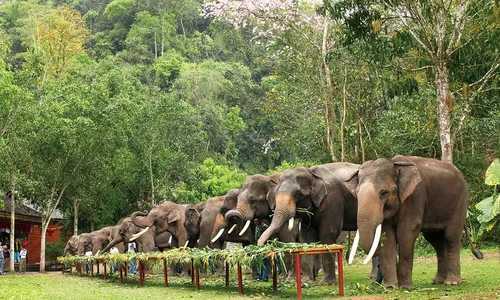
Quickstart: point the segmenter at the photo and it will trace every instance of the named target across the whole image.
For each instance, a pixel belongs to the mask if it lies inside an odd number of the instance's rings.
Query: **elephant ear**
[[[313,177],[311,194],[311,198],[313,203],[315,207],[319,208],[326,197],[328,192],[327,188],[326,183],[320,172],[318,168],[311,168],[309,170]]]
[[[201,213],[195,208],[191,207],[186,210],[186,221],[190,224],[198,224],[201,218]]]
[[[167,223],[170,224],[174,223],[181,220],[181,218],[180,213],[174,210],[171,210],[167,215]]]
[[[396,169],[397,178],[398,194],[400,201],[403,202],[411,196],[422,179],[418,170],[418,169],[414,163],[410,161],[400,160],[394,160],[393,163]]]
[[[356,198],[357,196],[357,189],[359,182],[359,178],[358,173],[359,175],[359,169],[355,169],[344,181],[344,185],[348,191],[352,194],[352,196]]]
[[[276,185],[276,186],[270,188],[266,196],[266,199],[268,203],[270,209],[273,210],[275,209],[275,198],[276,192],[279,186],[280,185]]]
[[[279,180],[279,179],[281,175],[280,173],[276,173],[270,176],[269,177],[269,182],[270,184],[268,193],[266,195],[266,199],[271,210],[274,210],[275,206],[275,195],[278,188]]]

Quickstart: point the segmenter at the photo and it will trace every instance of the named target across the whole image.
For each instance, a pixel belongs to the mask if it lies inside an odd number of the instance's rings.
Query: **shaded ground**
[[[276,295],[272,293],[271,282],[260,282],[249,280],[250,276],[246,274],[245,287],[246,296],[242,297],[237,292],[235,278],[235,274],[231,273],[231,288],[224,288],[223,276],[202,276],[202,283],[203,289],[197,290],[190,285],[190,279],[183,277],[171,277],[171,286],[167,288],[163,287],[161,276],[148,277],[144,288],[139,288],[134,278],[121,285],[116,278],[107,280],[54,273],[43,274],[31,273],[33,274],[0,276],[0,299],[136,299],[206,299],[295,298],[294,282],[280,282],[280,287]],[[500,298],[500,257],[498,249],[491,249],[485,252],[485,259],[480,261],[473,258],[469,251],[462,251],[462,273],[464,280],[463,284],[457,287],[437,286],[430,283],[435,273],[436,265],[434,257],[422,257],[415,260],[414,273],[414,287],[413,291],[388,290],[370,281],[367,277],[369,266],[362,265],[346,266],[346,298],[359,299],[434,299],[438,298],[469,299],[491,299]],[[327,286],[319,284],[309,284],[304,290],[304,298],[309,299],[313,298],[322,299],[335,297],[337,293],[337,286]]]

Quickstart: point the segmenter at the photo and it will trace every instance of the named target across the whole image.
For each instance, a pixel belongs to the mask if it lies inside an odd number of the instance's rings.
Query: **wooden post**
[[[125,279],[127,278],[128,274],[128,262],[125,262],[124,267],[124,275]]]
[[[91,276],[95,275],[94,274],[94,265],[91,261],[90,266],[91,272]]]
[[[139,261],[139,283],[141,287],[144,286],[144,266],[142,261]]]
[[[100,265],[98,260],[97,262],[97,272],[96,273],[98,277],[100,274]]]
[[[200,277],[199,266],[196,266],[195,269],[195,275],[196,285],[197,289],[200,289]]]
[[[195,283],[194,268],[194,261],[195,260],[191,259],[191,275],[192,285],[196,284]]]
[[[123,278],[124,280],[123,276],[124,270],[123,271],[123,267],[121,264],[119,268],[120,268],[120,282],[123,283]]]
[[[229,287],[229,274],[230,272],[229,267],[229,263],[227,262],[225,262],[225,286],[228,287]]]
[[[273,285],[273,292],[276,292],[277,290],[277,271],[276,259],[274,258],[270,261],[272,261],[272,266],[271,264],[272,269]]]
[[[302,298],[302,291],[301,272],[301,254],[299,253],[295,253],[295,266],[294,264],[295,272],[296,285],[297,295],[297,300],[301,300]]]
[[[103,272],[104,278],[107,278],[107,265],[105,261],[103,263]]]
[[[163,265],[164,279],[164,283],[165,287],[168,287],[169,283],[168,282],[168,268],[166,259],[163,259]]]
[[[344,296],[344,281],[343,262],[343,249],[340,249],[338,255],[337,254],[338,271],[339,296]]]
[[[237,266],[237,277],[239,293],[242,295],[244,294],[243,287],[242,275],[242,271],[240,263],[238,263]]]

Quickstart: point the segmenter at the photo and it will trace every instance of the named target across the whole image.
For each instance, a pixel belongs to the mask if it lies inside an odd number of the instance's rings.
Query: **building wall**
[[[41,227],[40,223],[25,221],[16,219],[16,238],[19,237],[19,233],[23,233],[22,235],[28,237],[25,241],[24,246],[27,248],[28,254],[27,260],[29,265],[38,264],[40,260]],[[55,224],[50,224],[47,230],[46,239],[46,244],[51,244],[57,242],[61,238],[62,226]],[[10,229],[10,218],[4,218],[0,217],[0,228],[6,228]]]
[[[40,260],[41,242],[41,224],[33,224],[29,233],[28,238],[27,251],[28,249],[28,264],[38,264]],[[46,237],[46,244],[51,244],[56,242],[60,239],[61,235],[61,231],[62,227],[60,225],[50,224],[47,230]]]

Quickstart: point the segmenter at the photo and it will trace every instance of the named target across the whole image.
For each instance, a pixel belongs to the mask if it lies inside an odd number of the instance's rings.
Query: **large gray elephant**
[[[365,162],[347,181],[356,193],[358,201],[358,212],[357,217],[359,240],[360,246],[368,252],[367,260],[376,252],[382,231],[384,235],[384,242],[379,250],[384,277],[384,284],[389,287],[411,288],[412,283],[413,252],[416,238],[422,232],[426,240],[430,242],[437,254],[438,268],[434,283],[456,284],[460,283],[460,257],[461,237],[465,221],[468,199],[467,186],[462,174],[457,168],[448,162],[413,156],[396,156],[391,159],[381,159]]]
[[[129,242],[135,242],[137,245],[137,252],[150,252],[157,249],[162,250],[173,246],[177,244],[169,232],[163,232],[157,235],[154,226],[151,227],[146,230],[143,228],[135,225],[132,219],[140,219],[147,215],[147,212],[142,212],[138,211],[133,213],[131,216],[121,219],[116,226],[117,228],[117,233],[113,237],[112,241],[101,252],[106,252],[112,247],[116,245],[128,245]]]
[[[269,206],[274,209],[274,213],[271,224],[258,240],[258,245],[262,245],[282,228],[287,221],[288,227],[292,227],[294,223],[294,218],[299,218],[302,223],[309,223],[317,232],[320,243],[330,244],[335,243],[342,230],[356,230],[356,217],[357,207],[356,198],[346,185],[345,181],[358,171],[359,165],[348,163],[331,163],[308,168],[297,168],[284,171],[278,183],[268,196]],[[323,255],[323,268],[325,272],[325,281],[329,283],[335,282],[335,266],[332,254]]]
[[[225,213],[225,220],[230,231],[236,228],[233,233],[238,233],[238,235],[243,235],[254,227],[254,222],[258,222],[263,225],[268,226],[271,221],[272,210],[269,197],[272,197],[272,191],[279,182],[280,174],[275,174],[271,176],[259,175],[253,175],[247,177],[244,184],[239,193],[235,207]],[[302,225],[298,219],[289,229],[284,226],[275,232],[277,238],[283,242],[313,242],[317,240],[316,231],[310,224],[310,222],[306,222]],[[315,277],[315,271],[313,267],[313,257],[305,257],[305,266],[304,270],[312,281]],[[293,274],[291,258],[287,256],[287,262],[289,275]]]
[[[135,240],[141,237],[149,231],[153,232],[156,237],[167,232],[171,234],[179,246],[194,246],[193,241],[195,237],[190,237],[187,229],[185,225],[186,221],[186,212],[190,205],[186,205],[178,204],[170,201],[166,201],[153,208],[147,213],[139,213],[131,217],[131,223],[135,226],[142,229],[139,233],[135,234],[129,241]]]

